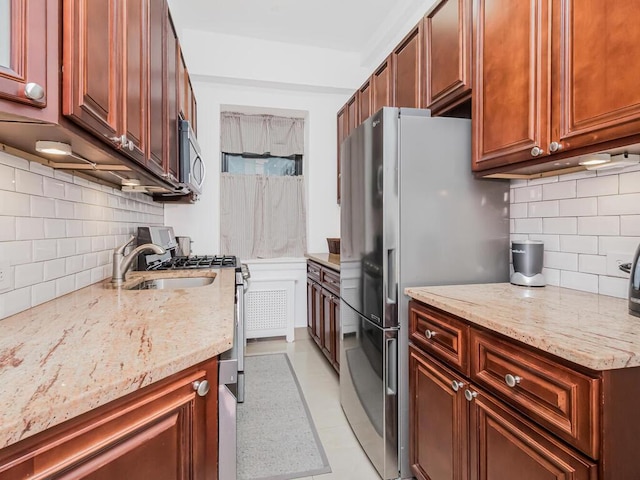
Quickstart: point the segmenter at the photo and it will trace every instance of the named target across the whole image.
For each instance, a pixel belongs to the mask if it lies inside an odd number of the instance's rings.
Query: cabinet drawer
[[[307,264],[307,276],[312,279],[318,281],[316,282],[320,282],[321,270],[321,266],[310,261],[308,261]]]
[[[469,327],[461,321],[451,316],[413,301],[409,304],[410,314],[410,340],[415,344],[464,374],[468,376],[468,365],[467,358]]]
[[[471,329],[471,379],[485,387],[524,414],[593,458],[598,459],[600,405],[599,401],[600,385],[599,380],[587,376],[553,361],[491,335]]]
[[[326,288],[336,295],[340,295],[340,279],[339,275],[335,272],[322,268],[321,275],[321,281],[324,287]]]

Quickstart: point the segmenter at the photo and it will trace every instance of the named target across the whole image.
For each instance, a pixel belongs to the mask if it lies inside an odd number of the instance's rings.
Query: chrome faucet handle
[[[131,244],[136,238],[136,236],[135,235],[131,235],[130,239],[125,243],[124,244],[119,246],[114,249],[114,253],[124,255],[124,252],[127,246]]]

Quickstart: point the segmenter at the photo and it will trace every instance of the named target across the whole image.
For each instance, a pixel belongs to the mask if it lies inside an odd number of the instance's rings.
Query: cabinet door
[[[360,88],[358,97],[359,117],[359,123],[363,122],[373,113],[371,110],[371,82],[369,78],[361,88]]]
[[[393,97],[392,92],[392,74],[391,70],[392,60],[392,56],[389,56],[377,69],[372,76],[371,84],[372,94],[372,103],[371,114],[375,113],[381,108],[385,106],[394,106],[392,101]]]
[[[307,277],[307,325],[309,334],[312,336],[314,335],[315,305],[313,283],[314,282]]]
[[[432,110],[432,115],[441,111],[463,99],[468,98],[471,92],[471,61],[472,13],[471,0],[442,0],[425,17],[426,73],[426,106]]]
[[[467,448],[468,436],[468,406],[463,393],[465,381],[460,377],[419,352],[415,347],[410,346],[409,381],[410,462],[413,473],[420,480],[439,480],[443,479],[460,480],[468,478]]]
[[[45,0],[0,0],[0,97],[27,105],[38,107],[44,107],[47,102],[47,15],[57,8],[57,3]],[[24,88],[31,83],[42,88],[31,91]]]
[[[122,31],[125,47],[123,52],[125,68],[123,73],[122,118],[123,124],[118,133],[124,134],[131,143],[122,151],[140,164],[145,165],[147,145],[147,98],[148,76],[147,68],[148,62],[148,51],[147,38],[149,0],[125,0],[123,6],[123,20],[122,24],[128,27]]]
[[[99,136],[118,145],[119,100],[118,81],[119,62],[118,53],[119,46],[118,33],[117,0],[65,0],[63,4],[64,8],[63,91],[63,114],[82,126],[92,131]]]
[[[342,169],[341,148],[342,143],[346,137],[347,121],[347,107],[346,105],[337,113],[337,203],[340,204],[341,194],[341,173]]]
[[[421,98],[423,90],[423,86],[424,76],[422,71],[424,64],[423,57],[423,49],[422,45],[423,41],[422,22],[420,22],[405,38],[396,49],[392,52],[392,58],[394,86],[393,105],[396,107],[402,107],[419,108],[422,103]]]
[[[591,461],[569,448],[549,434],[513,414],[496,401],[481,392],[476,391],[477,397],[471,402],[471,431],[474,432],[470,441],[471,452],[470,459],[471,480],[512,480],[516,478],[525,478],[529,480],[547,480],[554,479],[591,480],[597,477],[597,466]]]
[[[506,165],[535,158],[546,153],[549,138],[550,70],[550,16],[551,0],[476,0],[474,6],[476,13],[475,38],[475,70],[473,104],[473,169],[477,170]]]
[[[324,306],[321,286],[317,284],[313,284],[314,294],[314,305],[315,316],[314,329],[314,339],[318,345],[322,348],[324,344]]]
[[[167,39],[166,46],[167,50],[166,55],[167,68],[165,97],[166,95],[167,125],[167,138],[165,160],[165,173],[168,174],[170,179],[176,182],[178,181],[178,164],[179,160],[178,153],[178,112],[179,108],[178,101],[178,63],[178,41],[176,31],[170,16],[166,17]]]
[[[332,342],[334,354],[334,366],[339,374],[340,356],[340,342],[341,334],[340,311],[340,300],[339,296],[332,296],[331,305],[331,318],[333,334],[332,337]]]
[[[149,151],[147,157],[147,167],[161,176],[164,172],[163,161],[165,136],[166,132],[165,126],[167,121],[163,94],[164,84],[164,71],[165,59],[164,55],[165,27],[167,8],[165,0],[151,0],[149,7],[149,105],[148,111],[149,137]]]
[[[322,312],[323,320],[322,351],[331,363],[333,359],[335,349],[333,337],[334,333],[332,326],[332,299],[333,295],[323,288],[321,292],[322,298],[322,303],[323,307]]]
[[[347,129],[345,137],[349,135],[359,124],[358,98],[357,92],[347,103],[347,111],[348,109],[347,118]]]
[[[640,7],[640,0],[631,0],[607,2],[606,7],[597,0],[554,2],[555,39],[559,39],[558,57],[553,64],[554,68],[560,68],[559,74],[554,75],[554,94],[558,94],[554,106],[553,130],[551,140],[561,143],[561,149],[571,149],[637,134],[640,129],[640,91],[637,87],[637,76],[634,72],[640,72],[640,57],[637,53],[640,43],[640,30],[630,27],[630,19],[637,18]]]

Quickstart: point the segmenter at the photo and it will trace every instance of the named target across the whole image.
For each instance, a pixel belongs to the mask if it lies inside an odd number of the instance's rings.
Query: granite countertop
[[[109,280],[81,289],[0,321],[0,377],[2,384],[0,391],[0,449],[100,406],[219,354],[231,348],[233,332],[235,279],[233,269],[162,272],[129,272],[125,286],[150,278],[215,276],[213,283],[207,286],[169,290],[128,290],[112,287]]]
[[[308,253],[304,255],[310,259],[322,265],[339,272],[340,270],[340,254],[322,253]]]
[[[406,288],[405,293],[415,299],[537,348],[593,370],[605,370],[640,366],[640,318],[628,314],[628,302],[624,299],[551,286],[532,288],[519,287],[506,283],[493,284],[463,285]]]

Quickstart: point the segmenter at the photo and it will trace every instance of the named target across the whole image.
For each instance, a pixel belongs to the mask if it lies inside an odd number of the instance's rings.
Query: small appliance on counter
[[[177,254],[180,256],[184,256],[189,257],[191,254],[191,245],[193,242],[190,237],[186,236],[176,236],[177,246]]]
[[[521,286],[534,287],[538,287],[545,286],[545,280],[542,274],[544,251],[544,244],[542,241],[527,240],[523,241],[511,241],[511,249],[514,272],[511,276],[510,283]]]
[[[638,245],[632,262],[619,265],[620,270],[630,274],[629,291],[629,314],[640,317],[640,269],[638,264],[640,259],[640,245]]]

